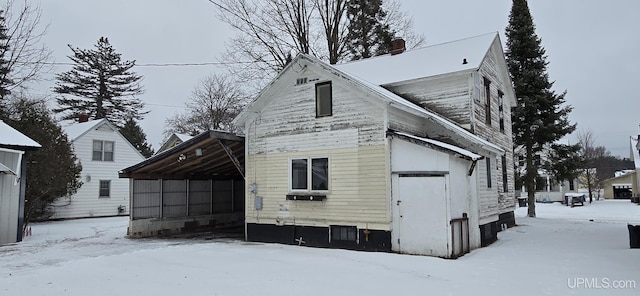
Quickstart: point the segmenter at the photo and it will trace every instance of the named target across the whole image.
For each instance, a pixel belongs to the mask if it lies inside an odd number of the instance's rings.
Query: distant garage
[[[204,231],[244,232],[244,204],[245,200],[244,173],[244,137],[220,131],[208,131],[119,172],[119,178],[130,178],[130,220],[127,234],[132,237],[142,237]]]
[[[636,171],[632,171],[603,181],[604,197],[608,199],[629,199],[637,193],[637,188],[634,188],[634,182],[636,178]]]

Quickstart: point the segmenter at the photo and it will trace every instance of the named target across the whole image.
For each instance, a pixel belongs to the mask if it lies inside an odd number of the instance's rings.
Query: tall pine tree
[[[154,152],[150,144],[147,143],[146,135],[142,129],[138,124],[133,118],[129,118],[125,123],[123,127],[119,131],[141,154],[147,158],[153,155]]]
[[[534,160],[535,156],[541,153],[545,145],[554,143],[575,130],[575,125],[569,123],[568,116],[572,108],[565,105],[565,93],[557,94],[551,90],[553,83],[549,81],[545,51],[541,44],[541,40],[535,32],[535,26],[526,0],[513,0],[512,7],[509,18],[509,23],[506,29],[507,45],[506,56],[517,99],[517,103],[512,112],[513,134],[515,144],[523,148],[525,160],[525,172],[523,179],[528,195],[528,213],[529,217],[535,217],[535,183],[539,166]]]
[[[57,80],[54,92],[64,95],[71,95],[56,99],[59,107],[53,110],[57,113],[63,113],[62,120],[73,120],[82,112],[86,113],[92,119],[106,118],[117,126],[121,128],[129,117],[138,120],[142,119],[144,114],[149,113],[143,111],[144,103],[134,96],[144,93],[140,82],[143,78],[130,70],[135,65],[135,61],[121,61],[121,55],[114,50],[107,38],[101,37],[93,49],[82,49],[69,46],[74,55],[69,57],[74,63],[73,68],[69,71],[56,75]]]
[[[347,17],[349,21],[347,40],[347,48],[351,55],[351,60],[357,60],[387,53],[389,52],[394,33],[390,29],[389,25],[384,22],[386,14],[382,7],[382,0],[350,0],[347,9]]]

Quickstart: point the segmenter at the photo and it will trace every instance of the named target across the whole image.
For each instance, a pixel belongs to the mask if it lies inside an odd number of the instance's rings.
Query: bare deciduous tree
[[[4,12],[7,31],[7,51],[3,53],[10,71],[8,77],[12,84],[7,88],[10,90],[17,88],[24,87],[27,82],[40,79],[42,74],[50,70],[51,51],[41,41],[42,37],[47,33],[48,25],[41,25],[41,18],[42,15],[40,6],[29,1],[25,0],[18,4],[13,0],[5,0],[0,6],[0,10]]]
[[[591,203],[593,199],[593,191],[596,189],[598,181],[595,166],[595,160],[599,157],[603,150],[595,146],[595,137],[591,130],[582,131],[578,132],[577,138],[581,147],[580,152],[583,162],[581,181],[587,186],[589,197],[589,203]]]
[[[314,0],[314,4],[318,9],[318,14],[321,21],[325,40],[326,40],[326,57],[320,56],[322,58],[326,58],[330,64],[335,64],[343,59],[347,53],[346,46],[346,40],[348,33],[348,28],[347,24],[344,20],[348,2],[348,0],[336,0],[332,1]]]
[[[346,16],[346,8],[349,0],[209,0],[217,9],[219,19],[232,27],[238,33],[227,44],[227,49],[222,60],[231,65],[230,72],[246,83],[253,83],[253,87],[259,89],[285,67],[291,60],[293,56],[299,53],[307,53],[334,64],[344,60],[348,53],[345,47],[348,30],[348,20]],[[423,43],[425,38],[412,32],[413,20],[401,11],[399,1],[390,1],[387,21],[394,32],[399,32],[408,42],[409,46]]]
[[[212,75],[204,78],[195,88],[190,98],[185,104],[187,111],[169,118],[165,120],[166,128],[163,135],[167,138],[173,133],[181,133],[194,135],[209,130],[221,130],[237,132],[236,128],[232,126],[231,122],[246,103],[246,97],[241,89],[226,76]]]

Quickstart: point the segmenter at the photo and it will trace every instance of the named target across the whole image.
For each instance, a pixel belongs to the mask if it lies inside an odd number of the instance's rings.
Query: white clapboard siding
[[[461,125],[466,125],[470,123],[470,97],[469,81],[470,73],[464,73],[455,75],[451,74],[425,78],[408,82],[398,83],[393,85],[387,86],[391,91],[443,116]]]
[[[245,163],[247,191],[246,222],[276,224],[280,221],[285,224],[292,224],[326,226],[336,224],[386,230],[390,228],[388,160],[385,134],[386,130],[384,109],[365,98],[363,92],[342,79],[332,79],[332,116],[316,118],[315,109],[315,83],[329,81],[333,76],[324,72],[316,72],[310,67],[298,75],[307,78],[307,84],[295,85],[294,81],[283,79],[277,82],[284,85],[271,86],[284,88],[281,94],[260,112],[256,120],[248,124],[247,135],[248,156]],[[287,201],[286,196],[289,192],[289,159],[299,157],[329,157],[329,188],[326,201]],[[250,188],[255,182],[258,196],[263,197],[263,210],[255,210],[254,200]]]
[[[73,141],[74,150],[82,165],[82,182],[84,183],[77,193],[70,197],[59,198],[54,205],[55,215],[51,218],[71,218],[105,216],[111,216],[118,215],[118,206],[124,206],[128,215],[129,209],[129,180],[118,178],[118,171],[143,161],[144,157],[116,131],[106,124],[102,124],[98,129],[92,129]],[[93,140],[114,141],[114,161],[92,161]],[[99,197],[99,188],[100,180],[111,180],[110,197]]]
[[[303,223],[307,225],[327,226],[333,224],[362,225],[368,223],[373,230],[377,224],[384,225],[378,227],[388,230],[389,217],[388,185],[386,145],[350,148],[269,154],[250,156],[245,164],[252,169],[247,172],[247,184],[257,183],[257,195],[263,197],[263,207],[262,211],[255,211],[253,199],[249,197],[246,209],[248,223],[275,223],[276,218],[283,217],[290,223]],[[329,190],[325,201],[287,201],[285,196],[289,193],[289,162],[291,158],[304,157],[318,155],[329,157]],[[252,196],[250,190],[246,196]]]

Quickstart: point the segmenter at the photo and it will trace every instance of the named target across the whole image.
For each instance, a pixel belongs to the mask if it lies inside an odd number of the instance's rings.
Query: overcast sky
[[[547,51],[548,72],[557,92],[567,91],[566,101],[575,108],[570,116],[571,121],[578,123],[578,130],[591,130],[596,138],[596,144],[604,146],[616,156],[629,157],[629,136],[640,134],[640,96],[635,86],[640,85],[640,38],[638,34],[640,27],[640,1],[634,0],[603,1],[599,0],[536,0],[529,3],[539,37]],[[216,19],[213,5],[206,0],[179,1],[175,0],[34,0],[41,3],[43,22],[51,24],[44,40],[53,53],[56,62],[69,62],[67,56],[72,53],[66,44],[82,48],[91,48],[101,36],[108,37],[115,49],[127,60],[136,60],[137,64],[164,63],[199,63],[216,62],[224,50],[224,43],[232,34],[226,25]],[[416,31],[425,35],[428,44],[435,44],[498,31],[504,44],[506,40],[504,33],[511,6],[511,0],[478,1],[474,0],[402,0],[402,7],[414,17]],[[184,103],[199,80],[211,73],[225,73],[222,68],[211,65],[182,67],[135,67],[135,71],[144,77],[143,85],[146,91],[141,97],[151,112],[141,124],[155,150],[160,147],[165,118],[183,110]],[[53,81],[48,81],[34,87],[37,93],[43,95],[49,94]],[[53,71],[57,73],[69,70],[71,66],[55,66]],[[567,140],[574,142],[576,137],[571,135]]]

